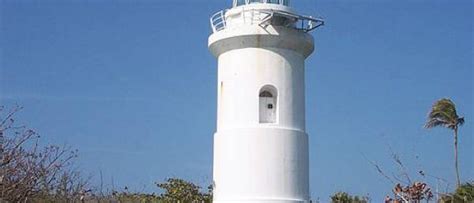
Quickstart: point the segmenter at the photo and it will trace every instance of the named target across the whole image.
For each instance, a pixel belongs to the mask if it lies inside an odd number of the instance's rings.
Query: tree
[[[167,202],[199,202],[199,203],[203,202],[210,203],[212,200],[212,187],[208,187],[208,193],[204,193],[200,192],[201,187],[191,182],[176,178],[169,178],[163,183],[157,183],[157,186],[164,190],[164,193],[160,197],[162,201]]]
[[[51,145],[43,147],[39,145],[39,136],[35,131],[15,124],[14,115],[23,108],[17,106],[6,112],[4,108],[0,106],[0,150],[1,154],[0,158],[0,202],[4,201],[11,202],[25,202],[29,201],[38,202],[42,202],[48,200],[54,201],[54,199],[59,198],[63,201],[69,201],[80,196],[81,191],[83,191],[87,184],[80,176],[77,171],[71,169],[72,160],[76,157],[77,152],[66,147],[62,147]]]
[[[212,188],[210,185],[207,192],[201,192],[201,187],[191,182],[182,179],[176,178],[169,178],[164,182],[155,184],[162,190],[161,193],[155,194],[156,193],[131,192],[126,185],[123,191],[112,191],[112,195],[101,195],[96,197],[96,202],[116,202],[139,203],[212,203]]]
[[[473,202],[474,200],[474,181],[472,182],[468,182],[463,184],[459,187],[458,187],[454,193],[445,195],[441,198],[440,203],[464,203]]]
[[[336,192],[335,194],[330,197],[332,203],[367,203],[369,199],[368,197],[362,197],[349,195],[348,193],[344,192]]]
[[[420,182],[414,182],[413,184],[406,186],[402,186],[401,184],[397,184],[392,190],[394,194],[394,198],[392,199],[386,199],[385,202],[389,203],[404,202],[408,202],[419,203],[423,200],[427,200],[428,201],[432,199],[433,195],[430,188],[428,187],[426,183]]]
[[[391,153],[391,157],[398,167],[399,173],[390,173],[393,175],[390,176],[380,167],[376,162],[370,161],[371,164],[374,165],[378,173],[391,182],[394,186],[392,190],[393,196],[387,195],[384,200],[385,203],[419,203],[423,200],[426,200],[428,202],[434,198],[433,194],[428,184],[422,181],[418,181],[409,176],[409,172],[407,168],[399,155],[391,150],[391,147],[389,146]],[[421,170],[417,173],[423,177],[427,174]]]
[[[454,134],[454,154],[455,162],[456,182],[458,188],[461,184],[458,164],[458,130],[459,126],[463,125],[464,121],[464,118],[457,115],[455,104],[449,99],[444,98],[435,102],[432,107],[425,125],[425,128],[429,128],[438,127],[438,126],[447,128],[453,130]]]

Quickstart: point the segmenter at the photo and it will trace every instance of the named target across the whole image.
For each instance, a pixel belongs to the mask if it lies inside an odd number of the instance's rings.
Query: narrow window
[[[262,123],[274,123],[276,122],[277,112],[277,92],[275,87],[268,85],[262,88],[259,93],[259,122]]]

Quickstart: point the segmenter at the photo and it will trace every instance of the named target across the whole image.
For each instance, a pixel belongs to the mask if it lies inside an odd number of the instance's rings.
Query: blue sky
[[[41,133],[43,143],[68,144],[79,150],[78,167],[94,176],[97,182],[101,170],[104,176],[104,184],[108,187],[122,188],[126,185],[136,191],[157,191],[152,183],[173,176],[184,178],[206,185],[212,181],[212,138],[216,122],[216,61],[207,49],[207,38],[210,33],[208,18],[212,13],[230,6],[230,0],[199,0],[177,1],[166,0],[32,1],[14,1],[2,0],[0,4],[0,104],[8,105],[18,104],[26,108],[18,115],[18,120]],[[444,97],[452,98],[457,105],[459,114],[466,117],[466,122],[460,131],[460,171],[463,180],[474,179],[473,160],[473,43],[473,2],[467,1],[308,0],[293,0],[292,4],[300,13],[325,17],[327,25],[313,33],[316,43],[316,52],[307,60],[306,78],[307,130],[310,136],[310,180],[312,197],[327,202],[330,194],[340,190],[362,195],[369,194],[376,203],[391,190],[391,184],[378,173],[368,160],[377,162],[387,173],[399,173],[390,155],[392,150],[399,154],[414,178],[420,169],[431,175],[454,181],[452,138],[451,132],[444,129],[422,129],[429,109],[435,100]],[[436,179],[426,178],[428,182],[436,186]]]

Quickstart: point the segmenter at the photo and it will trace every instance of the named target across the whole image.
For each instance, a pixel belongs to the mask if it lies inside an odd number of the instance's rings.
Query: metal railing
[[[223,10],[221,10],[210,17],[210,22],[213,32],[216,32],[225,29],[226,25],[225,15],[225,11]]]
[[[242,8],[242,11],[238,14],[240,14],[244,24],[257,24],[263,26],[270,25],[273,17],[278,16],[290,19],[290,23],[282,26],[291,27],[295,29],[301,30],[305,32],[309,32],[325,24],[323,18],[315,18],[315,17],[299,15],[292,13],[279,10],[265,9],[248,9]],[[225,29],[227,25],[225,15],[226,10],[223,10],[216,13],[210,17],[210,23],[212,30],[214,33]]]
[[[274,4],[278,4],[286,6],[290,5],[289,4],[289,0],[233,0],[233,7],[234,7],[251,4],[254,3],[263,3]]]

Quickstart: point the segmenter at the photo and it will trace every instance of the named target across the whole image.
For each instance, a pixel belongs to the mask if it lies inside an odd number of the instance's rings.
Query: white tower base
[[[305,133],[297,130],[264,128],[255,128],[253,129],[246,129],[234,130],[231,132],[224,132],[216,133],[214,139],[214,165],[220,167],[214,167],[214,174],[216,185],[218,192],[214,202],[280,202],[282,203],[307,202],[309,198],[308,183],[308,138]]]

